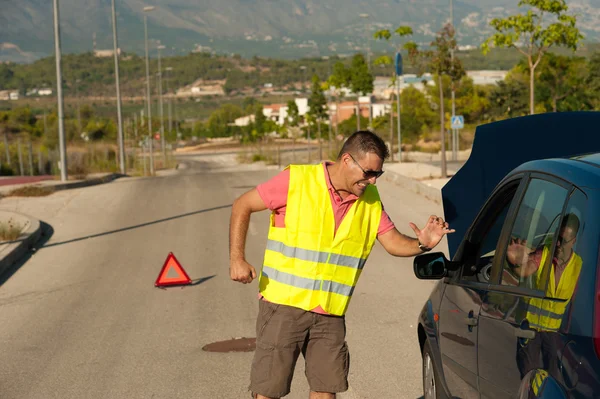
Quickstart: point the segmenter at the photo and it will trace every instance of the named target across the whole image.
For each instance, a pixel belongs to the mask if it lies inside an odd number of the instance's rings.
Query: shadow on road
[[[229,208],[233,205],[229,204],[230,205],[225,205],[201,210],[185,213],[183,214],[161,219],[136,225],[113,230],[105,232],[82,237],[72,239],[54,243],[46,245],[44,245],[39,249],[52,247],[76,242],[122,232],[156,224],[177,219],[221,209]]]
[[[0,287],[13,275],[33,256],[34,256],[36,251],[44,246],[46,242],[48,242],[54,233],[54,229],[48,224],[44,222],[40,221],[41,231],[41,235],[39,240],[35,243],[33,245],[32,249],[31,249],[0,276]]]
[[[211,275],[194,280],[189,284],[183,284],[179,285],[179,284],[175,285],[165,286],[160,286],[156,288],[159,288],[165,290],[176,288],[184,288],[190,286],[194,286],[199,285],[217,276],[215,275]]]
[[[198,285],[203,283],[217,276],[215,275],[210,275],[212,276],[208,276],[200,278],[196,280],[192,280],[192,283],[189,285]]]

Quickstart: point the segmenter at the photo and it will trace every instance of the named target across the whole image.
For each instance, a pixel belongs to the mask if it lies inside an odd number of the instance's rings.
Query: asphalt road
[[[104,185],[59,192],[44,198],[5,198],[0,201],[0,209],[15,210],[38,218],[49,226],[49,236],[29,259],[0,280],[0,397],[4,399],[21,398],[246,398],[252,353],[211,353],[201,350],[206,344],[236,337],[253,337],[257,305],[257,284],[244,285],[230,281],[228,274],[228,222],[233,199],[278,171],[255,166],[235,167],[224,157],[186,157],[181,171],[166,177],[120,180]],[[415,279],[410,258],[392,258],[377,244],[356,289],[347,317],[347,338],[351,353],[350,390],[339,398],[418,398],[422,395],[421,362],[416,333],[416,318],[434,283]],[[440,206],[383,181],[379,187],[387,211],[401,231],[412,235],[408,221],[422,225],[431,213],[441,213]],[[196,284],[183,288],[157,289],[153,284],[169,252],[173,252]],[[266,212],[252,217],[246,252],[250,262],[259,268],[266,240],[268,216]],[[290,398],[308,398],[302,358],[297,366]],[[444,240],[440,248],[448,248]]]

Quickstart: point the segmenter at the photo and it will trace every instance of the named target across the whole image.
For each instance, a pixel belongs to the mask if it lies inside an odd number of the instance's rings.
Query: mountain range
[[[144,50],[143,7],[156,6],[153,11],[147,13],[150,44],[154,57],[158,43],[166,46],[164,55],[180,55],[195,51],[206,51],[224,54],[235,53],[248,57],[255,55],[284,58],[294,58],[334,54],[350,54],[370,47],[372,51],[391,50],[389,44],[372,40],[372,33],[378,29],[409,25],[415,33],[412,39],[425,44],[430,42],[435,34],[450,18],[450,0],[202,0],[115,0],[118,17],[119,45],[122,51],[142,54]],[[0,61],[28,62],[54,53],[53,15],[52,0],[0,0]],[[111,0],[59,0],[62,50],[66,52],[80,52],[112,48]],[[518,0],[464,0],[453,2],[454,21],[460,46],[477,46],[493,32],[488,21],[492,18],[505,16],[518,12]],[[600,0],[568,0],[569,12],[578,17],[578,25],[589,43],[600,41]]]

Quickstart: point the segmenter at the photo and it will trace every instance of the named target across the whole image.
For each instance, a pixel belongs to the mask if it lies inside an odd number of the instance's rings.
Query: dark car
[[[571,113],[533,116],[504,121],[478,127],[471,157],[443,189],[442,194],[446,219],[458,231],[449,237],[450,262],[443,253],[428,253],[416,257],[414,262],[415,274],[421,279],[440,279],[419,315],[418,336],[423,358],[424,398],[600,398],[600,269],[599,265],[600,217],[600,113]]]

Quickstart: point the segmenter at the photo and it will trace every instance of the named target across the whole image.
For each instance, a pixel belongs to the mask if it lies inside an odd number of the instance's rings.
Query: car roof
[[[580,187],[593,188],[600,188],[600,153],[593,153],[566,158],[553,158],[531,161],[525,163],[514,169],[507,177],[512,176],[517,173],[530,172],[535,172],[549,174]]]

